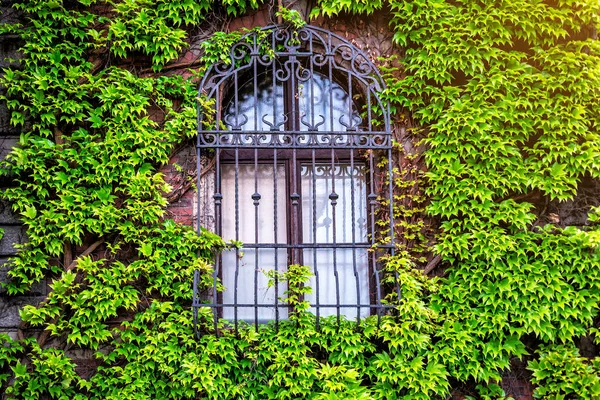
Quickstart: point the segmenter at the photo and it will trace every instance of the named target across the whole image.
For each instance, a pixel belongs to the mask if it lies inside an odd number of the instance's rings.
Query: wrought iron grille
[[[380,316],[394,305],[384,300],[387,292],[393,291],[400,298],[397,273],[391,287],[383,284],[385,273],[377,261],[383,253],[394,254],[393,217],[383,226],[375,221],[378,207],[386,207],[392,216],[392,179],[392,164],[389,106],[378,96],[384,87],[380,74],[365,54],[340,36],[310,25],[296,31],[284,26],[271,26],[248,34],[232,47],[229,60],[212,66],[206,73],[199,90],[198,135],[197,141],[199,225],[206,225],[212,217],[216,234],[241,243],[241,248],[224,251],[215,261],[212,290],[203,293],[199,288],[199,272],[194,276],[194,323],[200,307],[212,307],[216,332],[218,317],[227,320],[237,329],[240,321],[258,324],[272,319],[277,324],[288,316],[289,304],[282,298],[287,288],[279,274],[292,264],[309,265],[313,274],[309,283],[314,293],[306,296],[319,327],[319,317],[330,316],[360,319],[370,315]],[[214,177],[201,179],[201,166],[206,159],[214,159]],[[377,243],[378,232],[385,232],[392,239],[386,244]],[[212,193],[211,201],[203,201],[202,195],[209,189]],[[225,287],[224,292],[217,291],[220,281]],[[383,169],[379,157],[388,160]]]

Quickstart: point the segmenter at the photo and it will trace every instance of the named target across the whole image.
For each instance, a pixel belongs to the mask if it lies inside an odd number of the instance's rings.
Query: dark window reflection
[[[272,73],[266,72],[244,83],[238,91],[237,98],[233,96],[225,107],[226,111],[223,120],[228,129],[233,130],[252,131],[289,130],[295,125],[298,130],[305,131],[335,132],[356,129],[360,125],[361,119],[347,92],[338,84],[317,73],[307,80],[298,82],[294,96],[299,111],[297,121],[291,121],[291,100],[287,104],[284,100],[284,89],[282,81],[273,81]]]

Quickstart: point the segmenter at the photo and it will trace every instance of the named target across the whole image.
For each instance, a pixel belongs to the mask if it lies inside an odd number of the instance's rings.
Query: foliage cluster
[[[596,37],[600,15],[598,2],[544,1],[481,2],[436,0],[430,2],[389,0],[386,5],[391,13],[395,41],[405,49],[402,61],[405,78],[389,81],[388,96],[399,107],[410,113],[422,128],[413,130],[425,137],[429,203],[428,212],[442,220],[436,251],[442,256],[450,275],[440,283],[440,290],[431,297],[431,306],[443,320],[443,327],[459,326],[463,345],[447,356],[450,374],[458,380],[497,380],[517,353],[509,350],[508,358],[499,354],[496,346],[509,340],[525,341],[538,354],[530,364],[539,397],[576,395],[582,398],[597,398],[597,373],[591,366],[599,361],[580,359],[573,346],[580,336],[590,335],[600,300],[600,285],[596,271],[599,262],[597,209],[589,209],[587,226],[567,227],[543,213],[550,202],[573,200],[582,181],[600,179],[600,147],[598,106],[600,101],[600,45]],[[361,1],[335,2],[322,0],[314,12],[332,16],[342,13],[370,13],[384,5]],[[452,340],[443,329],[435,335],[443,340]]]
[[[540,352],[539,360],[532,361],[529,366],[533,373],[533,383],[539,387],[537,391],[538,396],[545,398],[563,398],[576,397],[582,394],[586,397],[597,399],[600,395],[600,359],[596,358],[592,360],[580,356],[577,348],[572,345],[553,345],[541,347]]]
[[[22,43],[20,68],[6,68],[0,81],[13,124],[23,128],[19,146],[8,158],[1,173],[11,175],[16,185],[4,192],[28,228],[28,240],[12,263],[7,290],[11,295],[25,293],[32,284],[51,277],[51,292],[41,306],[24,308],[22,321],[45,332],[37,338],[12,339],[3,335],[0,350],[0,385],[11,398],[244,398],[427,398],[447,396],[456,382],[472,383],[479,398],[502,398],[498,383],[514,357],[534,356],[529,365],[538,396],[598,396],[598,360],[581,357],[572,343],[577,337],[589,334],[600,303],[600,281],[596,272],[600,239],[598,209],[591,209],[587,227],[565,227],[548,223],[538,201],[572,200],[582,179],[599,179],[600,44],[594,37],[600,14],[598,2],[560,0],[551,4],[537,0],[504,2],[443,1],[321,1],[312,14],[371,13],[385,5],[391,12],[396,41],[404,48],[404,79],[390,79],[386,97],[415,117],[427,142],[429,213],[443,221],[435,252],[442,256],[450,275],[438,281],[421,275],[408,252],[387,260],[387,268],[400,274],[403,300],[394,316],[385,317],[379,330],[371,318],[356,324],[323,319],[319,330],[301,306],[291,320],[261,329],[194,338],[189,307],[193,269],[210,276],[209,259],[225,244],[206,230],[200,235],[165,218],[168,188],[157,168],[168,161],[173,145],[195,135],[195,79],[159,72],[188,46],[190,32],[215,11],[237,16],[258,5],[256,1],[196,1],[128,0],[113,2],[31,0],[14,5],[24,14],[23,25],[3,25],[3,32],[18,35]],[[80,378],[69,352],[71,348],[97,350],[98,371],[90,379]],[[218,35],[216,43],[206,45],[206,62],[219,61],[236,36]],[[298,266],[287,279],[299,283],[306,279],[306,270]],[[407,206],[396,210],[399,219],[412,212]],[[418,227],[410,225],[407,234],[418,235]],[[200,314],[201,324],[210,321],[210,314]]]

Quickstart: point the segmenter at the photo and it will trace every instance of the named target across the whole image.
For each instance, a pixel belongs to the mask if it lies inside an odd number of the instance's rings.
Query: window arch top
[[[198,112],[198,147],[235,147],[242,146],[265,147],[326,147],[389,148],[391,144],[389,105],[380,98],[384,83],[376,67],[363,52],[343,38],[320,28],[309,26],[296,30],[286,26],[272,26],[248,33],[230,49],[228,61],[215,64],[208,69],[199,88],[199,96],[202,100]],[[278,134],[269,134],[264,131],[278,131]]]

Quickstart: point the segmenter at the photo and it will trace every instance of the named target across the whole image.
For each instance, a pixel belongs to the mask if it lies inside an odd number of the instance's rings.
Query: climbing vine
[[[538,396],[600,397],[598,359],[576,348],[582,338],[595,336],[600,298],[598,200],[586,209],[587,218],[572,227],[547,212],[549,206],[577,199],[581,184],[600,179],[600,45],[596,38],[600,8],[596,1],[483,1],[318,1],[312,17],[387,12],[403,57],[380,62],[389,86],[384,94],[398,117],[396,167],[393,178],[397,193],[394,216],[399,222],[399,256],[386,259],[386,268],[399,274],[403,294],[400,306],[377,327],[375,317],[356,322],[325,319],[317,326],[299,302],[289,321],[234,333],[194,335],[190,308],[192,271],[199,270],[208,289],[213,255],[227,245],[205,229],[198,233],[165,217],[171,189],[160,170],[177,146],[196,136],[196,82],[206,64],[218,61],[241,35],[222,33],[220,22],[259,7],[259,1],[201,0],[33,1],[15,3],[21,23],[1,25],[2,34],[17,35],[20,45],[19,68],[4,68],[0,82],[13,125],[22,131],[19,142],[0,169],[16,183],[2,194],[27,227],[28,241],[11,261],[7,294],[25,294],[33,284],[48,279],[50,288],[45,301],[23,308],[19,338],[0,337],[0,384],[7,398],[121,399],[126,398],[348,398],[443,398],[458,386],[476,398],[504,398],[499,384],[515,359],[525,360]],[[290,265],[288,300],[299,301],[309,274],[305,268]],[[90,378],[78,376],[72,350],[92,350],[97,368]],[[441,223],[432,258],[425,211]],[[202,45],[202,55],[191,52],[190,43],[206,29],[215,34]],[[303,26],[299,13],[281,9],[278,15],[295,28]],[[200,310],[200,331],[210,332],[212,313]],[[424,138],[420,147],[406,148],[405,138]],[[418,267],[437,271],[440,278],[428,278]]]

